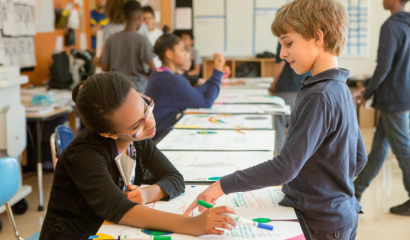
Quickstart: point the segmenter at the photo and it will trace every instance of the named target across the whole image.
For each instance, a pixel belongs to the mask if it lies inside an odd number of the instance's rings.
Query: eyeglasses
[[[149,117],[150,117],[153,111],[155,105],[153,99],[143,94],[140,94],[144,101],[145,101],[144,108],[145,108],[144,113],[144,117],[138,121],[137,126],[138,124],[138,128],[135,134],[128,134],[116,133],[116,135],[122,136],[124,137],[137,138],[141,132],[145,124],[145,120]]]

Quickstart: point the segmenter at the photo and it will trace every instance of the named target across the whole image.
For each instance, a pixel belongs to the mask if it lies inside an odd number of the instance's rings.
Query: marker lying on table
[[[170,236],[155,236],[149,235],[145,235],[143,236],[139,236],[136,238],[131,238],[134,240],[172,240],[172,237]],[[99,236],[97,235],[93,236],[91,236],[87,239],[98,239]],[[121,236],[117,239],[124,239],[128,238],[126,236],[124,237]],[[106,239],[105,237],[104,239]]]
[[[245,219],[237,215],[229,213],[220,213],[230,218],[240,224],[244,224],[245,225],[259,228],[271,231],[273,231],[273,226],[265,224],[252,221]],[[200,205],[207,208],[211,208],[215,207],[213,205],[202,200],[198,200],[198,205]]]

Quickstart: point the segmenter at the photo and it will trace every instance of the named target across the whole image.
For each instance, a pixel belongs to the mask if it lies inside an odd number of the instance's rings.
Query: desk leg
[[[43,182],[42,178],[43,174],[42,171],[42,155],[41,151],[42,133],[42,123],[41,121],[37,121],[36,123],[37,139],[37,170],[38,184],[39,198],[39,202],[38,211],[43,211],[44,207],[43,206]]]

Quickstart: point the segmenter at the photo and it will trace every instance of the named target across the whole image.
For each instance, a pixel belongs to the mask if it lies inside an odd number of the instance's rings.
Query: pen
[[[217,132],[205,131],[201,131],[197,132],[197,134],[217,134]]]
[[[245,219],[237,215],[229,213],[220,213],[230,218],[240,224],[243,224],[249,226],[255,227],[266,230],[273,231],[273,226],[265,224],[252,221]],[[204,207],[208,208],[212,208],[214,207],[213,205],[202,200],[198,200],[198,204]]]

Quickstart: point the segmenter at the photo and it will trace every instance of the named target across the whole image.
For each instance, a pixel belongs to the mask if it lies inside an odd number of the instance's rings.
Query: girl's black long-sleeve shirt
[[[129,200],[121,190],[119,186],[121,183],[119,171],[114,160],[117,155],[117,148],[114,140],[105,138],[96,133],[91,132],[86,127],[63,152],[58,161],[56,168],[46,216],[42,227],[40,240],[54,239],[88,239],[90,235],[95,235],[105,219],[118,223],[125,213],[137,204]],[[149,140],[134,142],[136,153],[135,185],[148,184],[158,184],[162,190],[169,195],[169,199],[175,198],[183,192],[185,187],[183,178],[170,161],[156,147],[153,141]]]

